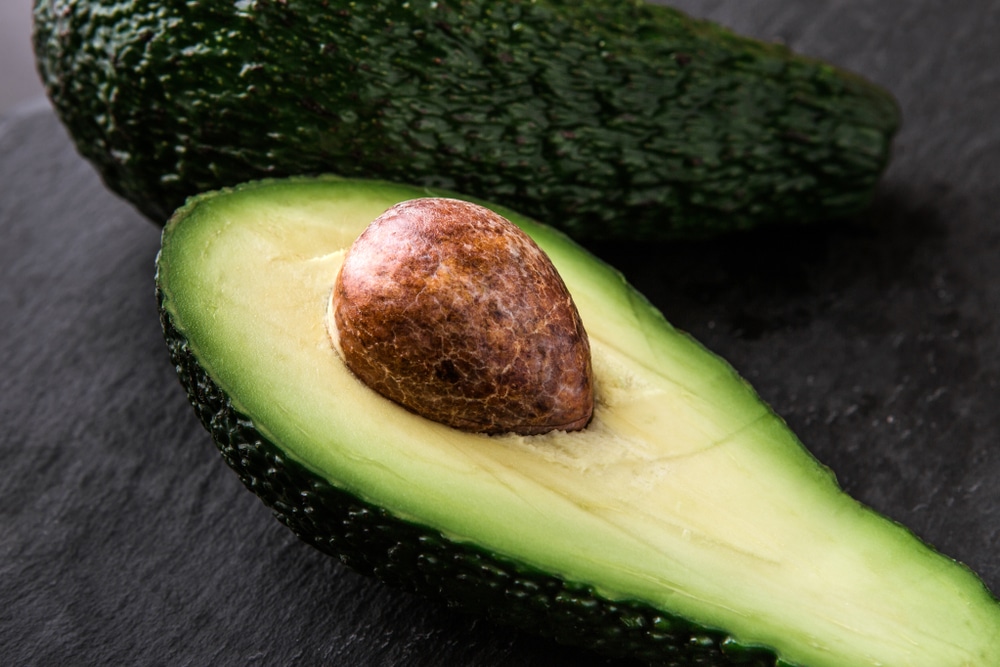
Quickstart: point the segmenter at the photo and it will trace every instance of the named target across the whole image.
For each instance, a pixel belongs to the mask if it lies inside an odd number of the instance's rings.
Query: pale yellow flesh
[[[725,630],[744,641],[778,647],[786,660],[811,666],[978,667],[1000,664],[1000,614],[979,582],[965,570],[922,546],[907,532],[853,502],[729,366],[674,329],[615,273],[558,235],[517,218],[549,254],[573,294],[591,340],[597,401],[593,423],[583,432],[526,437],[468,435],[422,419],[372,393],[349,373],[333,348],[324,323],[329,294],[345,250],[365,226],[393,202],[427,193],[385,185],[359,185],[330,180],[296,182],[246,190],[193,205],[168,229],[160,262],[161,284],[167,284],[167,307],[203,366],[258,428],[302,463],[343,488],[398,515],[576,582],[592,583],[609,599],[634,598]]]

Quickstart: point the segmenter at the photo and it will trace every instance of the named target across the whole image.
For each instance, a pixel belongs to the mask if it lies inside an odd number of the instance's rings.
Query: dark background
[[[44,96],[43,88],[35,71],[30,35],[32,8],[32,0],[8,0],[0,4],[0,116],[20,110],[24,106]]]
[[[158,325],[151,281],[159,230],[105,190],[45,105],[33,105],[0,118],[0,662],[7,665],[476,665],[622,665],[491,625],[366,580],[296,540],[227,469],[189,407],[167,358]],[[1000,592],[1000,329],[1000,1],[687,1],[673,5],[862,73],[895,92],[906,118],[890,168],[871,210],[853,219],[802,229],[768,230],[712,243],[604,244],[591,249],[618,267],[676,323],[733,363],[789,423],[819,459],[834,469],[845,489],[980,573],[991,589]]]

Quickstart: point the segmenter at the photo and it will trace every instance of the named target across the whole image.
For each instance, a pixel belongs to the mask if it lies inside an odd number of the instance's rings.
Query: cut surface
[[[254,426],[291,458],[339,488],[398,517],[568,581],[590,586],[609,600],[636,600],[727,632],[745,644],[772,646],[786,661],[814,667],[875,666],[977,667],[1000,664],[1000,610],[986,589],[964,568],[928,549],[905,530],[852,501],[727,364],[672,327],[616,273],[556,233],[504,210],[504,215],[526,230],[552,259],[573,296],[591,340],[596,408],[586,431],[529,436],[467,434],[422,418],[372,392],[351,374],[328,342],[324,319],[331,289],[347,248],[367,224],[396,202],[434,193],[381,183],[306,179],[257,184],[193,201],[166,227],[157,276],[165,310],[202,367]]]

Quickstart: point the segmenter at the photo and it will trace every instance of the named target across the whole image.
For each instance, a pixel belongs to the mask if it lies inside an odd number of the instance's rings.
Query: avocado
[[[34,49],[49,96],[82,154],[95,164],[107,185],[160,225],[189,196],[259,178],[328,173],[450,189],[505,205],[580,237],[645,239],[704,236],[771,223],[795,223],[850,215],[867,205],[888,159],[900,112],[890,93],[854,74],[664,7],[630,0],[520,0],[244,0],[224,2],[145,0],[35,0]]]
[[[463,198],[447,191],[335,177],[259,181],[194,197],[164,226],[155,284],[165,339],[188,397],[225,458],[244,481],[300,538],[362,572],[503,622],[612,655],[628,655],[658,664],[836,667],[982,667],[1000,664],[1000,604],[972,572],[920,542],[911,532],[851,499],[781,420],[728,364],[672,325],[616,271],[558,232],[499,206],[484,204],[524,230],[550,259],[570,292],[590,340],[594,399],[593,415],[586,429],[531,435],[469,433],[426,419],[374,392],[349,371],[331,343],[325,324],[332,290],[347,249],[370,223],[397,203],[428,196]]]

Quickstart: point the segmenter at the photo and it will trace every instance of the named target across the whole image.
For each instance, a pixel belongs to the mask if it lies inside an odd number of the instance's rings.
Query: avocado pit
[[[572,298],[548,256],[518,227],[490,209],[457,199],[423,198],[401,202],[384,212],[356,239],[346,255],[331,296],[331,337],[349,369],[374,391],[424,417],[465,431],[493,434],[508,432],[530,435],[556,430],[579,430],[586,426],[593,413],[593,383],[588,336]]]

